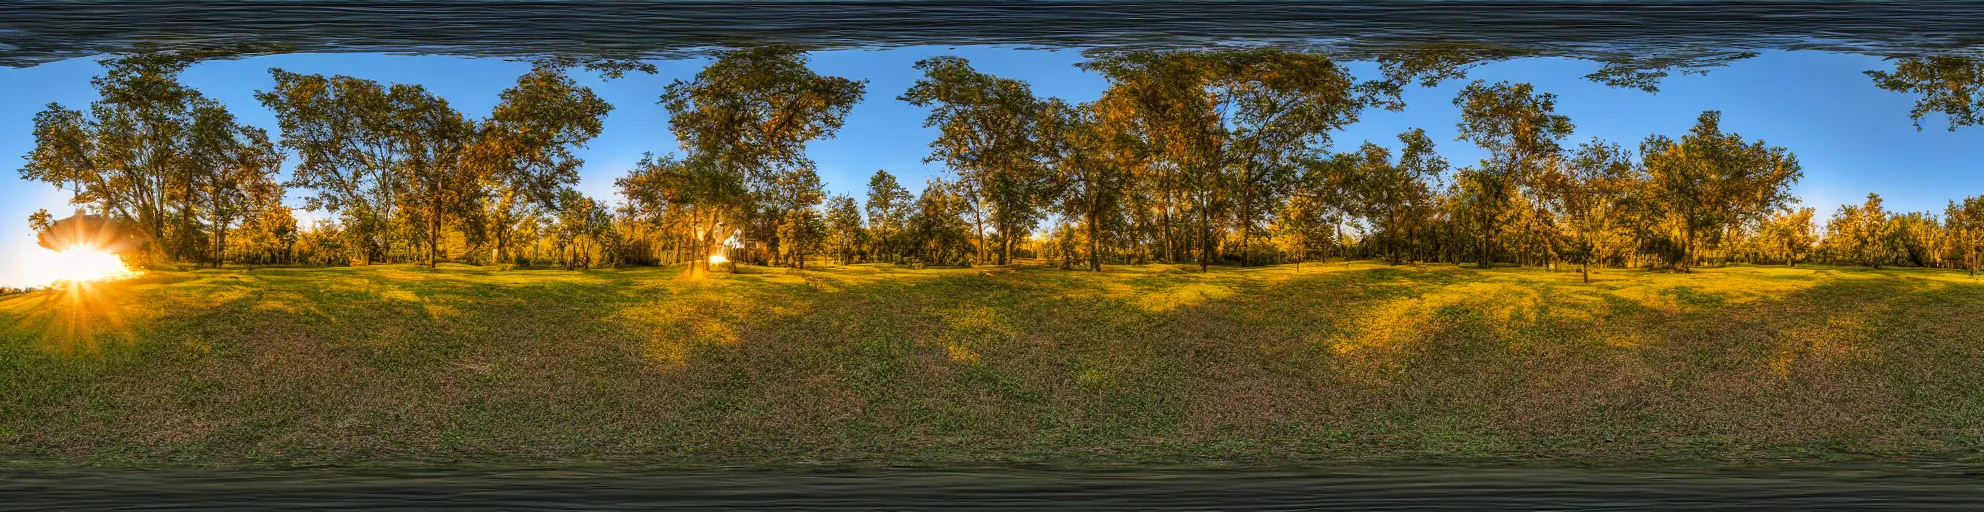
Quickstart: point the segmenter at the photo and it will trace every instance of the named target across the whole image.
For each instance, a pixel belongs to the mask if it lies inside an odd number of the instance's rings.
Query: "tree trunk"
[[[439,214],[439,206],[435,204],[435,212],[430,217],[428,236],[429,241],[428,248],[427,262],[430,269],[438,269],[438,251],[439,233],[441,222]]]
[[[699,273],[706,274],[710,271],[709,265],[710,251],[706,244],[706,239],[712,235],[706,229],[699,234],[694,232],[703,226],[701,208],[693,208],[691,212],[691,226],[693,238],[691,245],[693,249],[690,262],[691,276]],[[710,229],[714,229],[713,225]]]
[[[1494,253],[1496,237],[1499,226],[1499,215],[1491,211],[1483,211],[1482,216],[1482,233],[1481,260],[1477,267],[1485,269],[1493,266],[1492,258]]]
[[[998,263],[1000,265],[1007,265],[1011,264],[1012,258],[1012,247],[1018,234],[1012,232],[1014,226],[1008,225],[1003,225],[999,227],[1002,234],[1002,240],[1001,251]]]
[[[1243,199],[1242,216],[1239,223],[1242,230],[1241,261],[1241,266],[1246,267],[1250,266],[1251,232],[1251,210],[1250,206],[1246,204],[1247,199]]]
[[[217,223],[215,230],[215,240],[214,263],[213,268],[217,269],[222,268],[224,262],[226,229],[224,223]]]
[[[391,263],[391,217],[389,212],[382,218],[385,219],[378,226],[381,243],[381,253],[380,255],[381,263]]]
[[[496,216],[497,222],[494,228],[496,239],[496,247],[494,251],[499,265],[513,263],[510,253],[510,246],[512,242],[512,236],[509,232],[512,224],[509,220],[507,212],[501,212]]]
[[[1089,266],[1091,271],[1097,272],[1101,272],[1101,261],[1099,251],[1099,228],[1097,224],[1095,212],[1091,210],[1088,223]]]
[[[1694,264],[1693,259],[1695,255],[1694,246],[1694,241],[1695,235],[1693,226],[1688,226],[1684,228],[1684,238],[1682,246],[1682,253],[1679,264],[1680,266],[1679,273],[1691,273]]]
[[[1199,235],[1199,260],[1202,272],[1208,271],[1212,243],[1210,238],[1211,230],[1209,209],[1201,206],[1201,223]]]
[[[1241,258],[1240,267],[1249,267],[1251,223],[1251,203],[1253,188],[1251,181],[1251,165],[1242,165],[1243,179],[1249,181],[1242,186],[1241,201],[1238,223],[1242,231],[1242,243],[1240,252]]]

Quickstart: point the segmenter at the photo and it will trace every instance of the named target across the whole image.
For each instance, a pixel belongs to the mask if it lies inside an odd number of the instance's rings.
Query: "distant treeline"
[[[649,155],[616,182],[620,199],[609,202],[579,194],[576,150],[598,135],[611,106],[567,75],[578,68],[612,77],[654,68],[637,62],[542,60],[505,92],[493,112],[474,120],[418,85],[271,70],[277,85],[256,95],[278,118],[279,138],[235,120],[222,105],[177,82],[190,56],[153,53],[108,59],[94,85],[103,97],[83,112],[52,104],[34,118],[36,145],[20,175],[73,191],[78,207],[141,225],[148,239],[144,258],[175,262],[332,265],[392,262],[596,266],[693,263],[706,270],[712,255],[748,264],[801,266],[816,260],[933,265],[1003,264],[1024,258],[1047,258],[1067,268],[1146,263],[1241,265],[1362,257],[1411,262],[1687,269],[1722,262],[1892,265],[1976,269],[1984,242],[1984,196],[1952,201],[1945,212],[1889,213],[1878,198],[1843,207],[1822,224],[1788,192],[1802,174],[1793,152],[1724,130],[1718,112],[1706,111],[1688,133],[1650,135],[1633,147],[1597,139],[1569,144],[1572,120],[1554,111],[1555,96],[1524,83],[1472,81],[1457,95],[1459,138],[1490,156],[1453,169],[1422,129],[1402,133],[1395,148],[1369,142],[1338,152],[1330,137],[1369,109],[1402,110],[1401,90],[1459,75],[1440,61],[1385,61],[1382,78],[1361,82],[1327,56],[1270,50],[1103,53],[1080,65],[1111,84],[1098,101],[1083,104],[1036,96],[1025,82],[981,73],[960,57],[935,57],[915,64],[924,76],[897,99],[930,110],[925,125],[939,130],[928,159],[951,170],[914,195],[885,170],[872,175],[864,198],[827,195],[804,148],[810,141],[832,137],[867,91],[866,81],[815,74],[796,48],[727,50],[691,80],[673,82],[660,92],[680,154]],[[1883,88],[1914,91],[1933,69],[1904,67],[1874,77]],[[282,198],[291,191],[336,220],[299,227]],[[55,220],[42,211],[29,220],[39,228]],[[295,170],[279,182],[281,163],[294,158]]]

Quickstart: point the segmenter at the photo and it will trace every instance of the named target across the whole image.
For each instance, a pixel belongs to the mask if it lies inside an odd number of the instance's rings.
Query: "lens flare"
[[[730,261],[722,251],[727,248],[737,248],[742,246],[738,241],[738,234],[733,232],[724,240],[719,245],[717,252],[708,257],[708,261],[710,265],[714,265],[726,263]]]
[[[29,282],[23,284],[27,287],[44,287],[63,282],[82,282],[105,281],[134,277],[140,273],[132,270],[115,254],[102,250],[86,248],[71,248],[59,251],[36,248],[24,256],[22,264],[24,273],[29,276]]]

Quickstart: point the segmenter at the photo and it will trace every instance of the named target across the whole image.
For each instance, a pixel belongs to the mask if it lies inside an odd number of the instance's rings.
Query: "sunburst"
[[[31,250],[21,261],[22,273],[30,277],[28,287],[43,287],[65,282],[92,282],[113,280],[134,277],[140,273],[128,267],[119,256],[106,250],[87,247],[71,247],[58,251],[45,249]]]

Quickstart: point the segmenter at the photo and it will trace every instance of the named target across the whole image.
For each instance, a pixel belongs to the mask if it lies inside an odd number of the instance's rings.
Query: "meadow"
[[[1984,448],[1984,283],[1955,272],[1920,269],[1728,266],[1688,274],[1606,269],[1585,285],[1573,271],[1339,263],[1251,268],[1110,267],[1100,274],[1035,266],[912,269],[890,266],[753,267],[691,279],[678,267],[577,271],[440,265],[154,271],[140,277],[0,297],[0,461],[23,466],[164,466],[646,463],[683,466],[1046,464],[1276,465],[1458,462],[1746,464],[1849,460],[1975,459]]]

